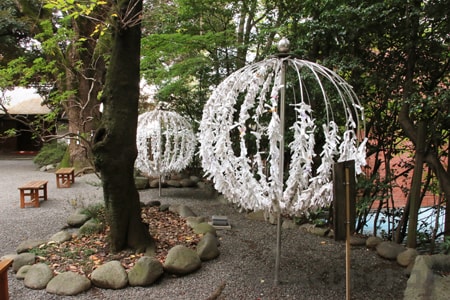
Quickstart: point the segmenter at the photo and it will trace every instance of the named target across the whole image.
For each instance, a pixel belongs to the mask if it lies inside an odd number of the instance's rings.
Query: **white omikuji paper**
[[[334,162],[355,160],[355,168],[357,175],[366,163],[365,150],[366,139],[357,136],[355,132],[362,132],[361,125],[364,121],[363,110],[350,86],[334,72],[318,64],[289,57],[283,58],[274,57],[240,69],[225,79],[214,91],[204,107],[199,133],[200,151],[202,166],[208,178],[213,180],[216,189],[230,200],[246,209],[256,210],[277,211],[282,213],[299,214],[309,210],[329,205],[333,199],[332,172]],[[290,152],[291,159],[287,170],[280,170],[280,144],[284,141],[278,109],[281,89],[285,88],[281,82],[283,64],[288,68],[292,68],[297,76],[296,83],[300,88],[300,95],[296,95],[294,106],[296,118],[293,124],[287,124],[293,139],[286,150]],[[316,123],[315,114],[308,100],[308,94],[302,82],[305,71],[316,81],[327,110],[321,114],[326,116],[326,122],[321,128],[325,141],[320,153],[315,153],[315,137]],[[346,116],[346,124],[336,124],[329,100],[331,96],[340,100],[341,110]],[[248,156],[247,142],[250,138],[253,142],[256,153]],[[287,180],[283,183],[280,176],[281,171],[288,172]],[[313,158],[320,155],[320,165],[314,165]],[[328,80],[333,88],[327,91],[324,84]],[[236,146],[232,143],[239,143],[239,153],[235,155]],[[262,140],[268,147],[262,148]],[[233,136],[240,134],[239,141]]]
[[[137,142],[138,155],[135,162],[135,166],[138,170],[151,176],[157,176],[167,174],[171,172],[179,172],[188,166],[192,159],[197,142],[196,136],[193,131],[191,125],[185,118],[173,111],[166,111],[158,109],[139,115],[136,140]]]

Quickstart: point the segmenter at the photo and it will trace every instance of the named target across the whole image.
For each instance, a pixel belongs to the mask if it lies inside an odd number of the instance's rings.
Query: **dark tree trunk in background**
[[[69,146],[70,160],[70,165],[74,167],[78,170],[87,167],[92,167],[91,138],[91,133],[97,129],[100,121],[100,117],[98,96],[103,87],[105,67],[104,52],[98,49],[104,47],[97,35],[91,36],[99,22],[94,22],[88,18],[77,18],[72,20],[71,27],[74,32],[73,40],[66,50],[65,77],[61,80],[60,85],[63,91],[74,91],[63,102],[63,106],[65,110],[68,121],[68,129],[71,138]],[[107,18],[110,7],[102,6],[98,6],[95,11],[96,18],[103,20]],[[83,42],[78,41],[83,38]]]
[[[104,110],[100,127],[97,131],[94,141],[94,159],[96,168],[100,171],[103,185],[105,205],[110,231],[111,250],[116,252],[126,248],[132,248],[139,252],[143,252],[154,247],[154,242],[148,230],[147,226],[142,223],[139,195],[134,182],[134,163],[137,155],[136,136],[138,109],[140,72],[140,41],[141,35],[140,22],[129,23],[125,16],[139,16],[142,9],[142,0],[127,0],[118,2],[121,15],[115,25],[113,35],[112,54],[106,76],[105,87],[102,96]],[[127,11],[127,6],[132,7],[133,11]]]

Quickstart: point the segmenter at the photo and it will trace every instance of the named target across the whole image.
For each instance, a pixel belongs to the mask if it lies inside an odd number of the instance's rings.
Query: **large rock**
[[[416,257],[410,276],[407,282],[407,286],[404,292],[404,300],[425,300],[429,299],[438,300],[445,300],[449,298],[450,288],[450,281],[448,276],[441,276],[440,274],[436,274],[436,271],[444,271],[446,274],[450,269],[450,255],[436,254],[438,255],[420,255]]]
[[[196,182],[193,180],[189,178],[185,178],[180,180],[180,185],[183,187],[193,187],[197,186],[197,182],[199,181]]]
[[[219,256],[220,252],[218,248],[219,243],[216,236],[212,233],[208,233],[203,236],[203,237],[198,244],[196,250],[198,255],[202,261],[206,261],[211,260]]]
[[[282,224],[282,228],[285,229],[295,229],[299,227],[295,222],[296,221],[289,219],[285,219],[287,220],[283,220]]]
[[[350,238],[350,244],[353,246],[365,246],[366,244],[366,238],[358,236],[356,236],[352,235]]]
[[[104,230],[104,225],[96,220],[90,219],[79,228],[79,234],[82,235],[89,235],[93,234],[100,233]]]
[[[160,180],[158,179],[154,179],[149,182],[150,189],[151,188],[159,188],[160,184]],[[167,187],[167,183],[165,181],[161,181],[161,188]]]
[[[149,179],[146,177],[140,176],[138,176],[134,178],[135,185],[138,190],[145,189],[147,189],[149,186]]]
[[[58,243],[62,243],[66,241],[71,240],[72,236],[71,233],[68,232],[63,230],[64,231],[60,231],[53,235],[50,239],[50,241]]]
[[[188,206],[184,205],[180,205],[178,209],[178,212],[181,217],[186,218],[184,217],[189,217],[196,216],[196,215]]]
[[[169,179],[171,180],[167,180],[167,184],[169,187],[173,187],[177,188],[181,187],[181,185],[179,181],[177,180]]]
[[[101,266],[94,270],[91,274],[91,280],[94,285],[101,288],[110,289],[120,289],[126,287],[128,283],[128,279],[127,274],[125,270],[119,261],[110,261]]]
[[[91,288],[91,281],[85,276],[72,272],[64,272],[59,274],[50,280],[46,287],[46,291],[49,293],[58,295],[71,296],[76,295],[85,291]]]
[[[34,253],[30,253],[26,252],[27,253],[22,253],[16,256],[16,257],[13,262],[12,267],[14,272],[17,272],[22,266],[29,265],[33,265],[36,261],[36,256]]]
[[[17,246],[16,251],[18,254],[26,252],[33,248],[38,247],[48,242],[49,241],[41,239],[35,240],[37,239],[32,239],[30,240],[26,240],[20,243],[18,247]]]
[[[42,289],[46,288],[47,284],[51,280],[53,276],[53,272],[47,264],[42,263],[38,263],[30,267],[24,278],[24,285],[29,288],[34,289]]]
[[[199,216],[200,217],[191,216],[190,217],[186,217],[186,222],[189,227],[193,228],[194,226],[207,221],[205,217]]]
[[[376,250],[379,256],[391,260],[396,260],[398,255],[407,249],[403,246],[394,242],[390,241],[383,241],[377,245]]]
[[[195,183],[197,186],[197,184],[200,180],[200,178],[196,176],[190,176],[189,179]]]
[[[173,212],[184,218],[189,217],[195,217],[196,215],[188,206],[184,205],[172,205],[169,207],[169,211]]]
[[[129,271],[128,276],[128,281],[131,286],[149,286],[159,278],[164,272],[163,267],[160,261],[156,259],[147,256],[143,256],[138,260],[133,268]]]
[[[88,215],[81,213],[81,210],[77,210],[67,218],[67,224],[72,227],[78,227],[82,226],[85,222],[89,220],[90,218]]]
[[[406,267],[413,263],[416,258],[418,255],[419,254],[417,250],[412,248],[407,248],[407,249],[399,254],[396,259],[398,264],[404,267]]]
[[[32,266],[33,265],[25,265],[21,267],[20,267],[16,274],[16,279],[21,280],[23,280],[25,277],[27,273]]]
[[[265,216],[265,212],[262,210],[257,210],[259,211],[254,211],[247,214],[246,217],[247,219],[252,220],[260,221],[264,221],[266,220]]]
[[[192,228],[195,234],[202,234],[211,233],[215,235],[216,235],[216,229],[211,225],[205,222],[204,222],[193,226]]]
[[[0,261],[7,259],[15,260],[14,259],[16,258],[18,254],[12,253],[11,254],[7,254],[2,256],[1,258],[0,256]]]
[[[170,249],[164,263],[164,268],[167,272],[178,275],[184,275],[197,271],[201,266],[201,262],[200,258],[197,253],[193,250],[186,247],[182,245],[177,245]]]
[[[374,249],[375,248],[384,240],[379,237],[373,236],[371,236],[366,239],[366,247],[370,249]]]

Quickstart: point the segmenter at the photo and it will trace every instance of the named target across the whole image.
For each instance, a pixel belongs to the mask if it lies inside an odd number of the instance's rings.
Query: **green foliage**
[[[443,254],[450,254],[450,236],[449,238],[448,236],[444,238],[444,240],[440,246],[440,249]]]
[[[318,210],[307,212],[309,213],[302,214],[302,216],[297,216],[293,217],[295,223],[298,224],[304,224],[306,223],[313,224],[320,227],[324,226],[328,224],[329,210],[325,209],[316,209]]]
[[[103,203],[99,203],[97,204],[93,204],[83,209],[82,209],[81,213],[86,215],[97,222],[105,224],[106,223],[105,208],[105,207]]]
[[[64,143],[55,141],[45,144],[44,145],[37,155],[34,157],[33,162],[38,165],[42,166],[50,164],[56,164],[60,162],[63,158],[65,154],[67,149],[67,145]]]

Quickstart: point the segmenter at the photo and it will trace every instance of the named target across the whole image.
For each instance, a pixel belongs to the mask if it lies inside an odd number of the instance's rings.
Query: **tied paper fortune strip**
[[[157,176],[174,172],[179,172],[188,166],[193,157],[197,140],[190,123],[185,118],[173,111],[154,110],[142,114],[138,116],[137,141],[138,155],[135,162],[135,167],[142,172],[150,176]]]
[[[282,213],[299,214],[308,210],[329,205],[332,199],[332,168],[336,161],[355,159],[357,173],[361,172],[361,166],[365,165],[365,139],[361,142],[359,135],[363,131],[360,124],[364,122],[364,113],[352,89],[342,78],[332,71],[320,65],[288,56],[283,58],[274,57],[245,67],[228,76],[214,91],[205,105],[198,135],[200,144],[199,153],[206,176],[214,182],[215,188],[233,202],[238,204],[245,209],[275,211],[279,208]],[[292,137],[287,148],[290,156],[288,164],[280,171],[280,144],[287,138],[281,135],[281,121],[279,113],[280,89],[295,89],[295,100],[288,104],[294,111],[295,119],[292,124],[286,124]],[[315,95],[319,94],[325,111],[314,111],[311,98],[311,92],[305,83],[306,79],[316,82]],[[339,112],[347,121],[340,125],[336,124],[334,107],[331,103],[337,101],[340,105]],[[285,85],[281,82],[282,63],[290,70],[289,80],[295,79]],[[316,153],[318,147],[316,135],[320,128],[322,137],[321,150]],[[319,117],[326,120],[317,127]],[[284,182],[280,181],[281,172],[285,173]]]

